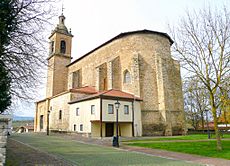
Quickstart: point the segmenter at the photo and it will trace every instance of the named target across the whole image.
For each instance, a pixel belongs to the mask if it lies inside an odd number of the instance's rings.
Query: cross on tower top
[[[62,15],[64,10],[65,9],[63,3],[62,4]]]

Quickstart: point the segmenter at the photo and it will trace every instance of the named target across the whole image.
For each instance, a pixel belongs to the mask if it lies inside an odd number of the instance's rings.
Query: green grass
[[[29,145],[37,148],[41,150],[55,155],[64,158],[64,159],[73,163],[77,165],[97,165],[101,166],[106,165],[119,165],[123,166],[128,165],[134,165],[147,166],[156,165],[154,166],[160,165],[175,166],[194,165],[198,165],[200,164],[188,163],[183,161],[167,159],[143,154],[125,151],[117,149],[110,147],[106,147],[94,145],[90,145],[81,143],[71,140],[69,140],[64,137],[48,136],[44,135],[32,134],[18,134],[10,136],[12,138],[25,143]]]
[[[128,145],[135,146],[137,146],[150,148],[155,149],[160,149],[178,152],[193,154],[210,157],[220,158],[229,159],[230,161],[230,140],[223,140],[222,142],[223,150],[219,152],[217,151],[216,150],[216,141],[214,140],[208,140],[210,141],[194,142],[157,142],[143,143],[139,142],[133,143],[133,142]]]
[[[150,138],[146,139],[134,140],[125,140],[122,142],[135,142],[133,143],[137,142],[139,143],[159,141],[167,141],[182,140],[204,140],[208,139],[208,138],[207,134],[192,134],[194,135],[179,136],[163,137]],[[223,139],[228,138],[230,138],[230,134],[224,134],[223,137]],[[211,138],[214,139],[215,139],[215,135],[213,134],[211,134]]]

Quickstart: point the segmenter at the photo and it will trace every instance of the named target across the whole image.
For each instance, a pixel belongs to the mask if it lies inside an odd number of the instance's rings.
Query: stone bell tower
[[[56,27],[52,32],[49,38],[50,41],[49,56],[47,59],[48,61],[48,68],[47,81],[46,94],[46,98],[51,97],[67,90],[67,84],[68,70],[66,66],[67,65],[71,62],[71,51],[72,39],[73,35],[72,35],[70,30],[69,32],[67,28],[65,25],[65,17],[62,13],[59,17],[59,22]]]

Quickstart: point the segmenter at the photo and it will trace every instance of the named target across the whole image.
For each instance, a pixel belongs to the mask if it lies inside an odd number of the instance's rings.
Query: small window
[[[129,71],[127,70],[125,70],[124,73],[124,83],[131,83],[131,76]]]
[[[129,114],[129,106],[128,105],[124,105],[124,114]]]
[[[74,124],[74,131],[76,131],[76,124]]]
[[[42,115],[40,115],[40,129],[43,129],[43,122],[44,118],[43,120],[44,116]]]
[[[63,39],[60,44],[60,53],[65,54],[66,52],[66,43]]]
[[[62,110],[59,110],[59,120],[63,119],[62,118]]]
[[[51,55],[54,51],[54,41],[51,41],[50,46],[50,53]]]
[[[108,104],[108,114],[114,114],[114,108],[113,104]]]
[[[91,115],[94,115],[95,113],[95,105],[91,105]]]
[[[76,108],[76,116],[79,116],[79,108]]]
[[[83,131],[83,124],[80,124],[80,131]]]

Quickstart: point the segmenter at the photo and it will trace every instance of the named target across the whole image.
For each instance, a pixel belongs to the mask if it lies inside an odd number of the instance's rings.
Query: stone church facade
[[[107,136],[108,129],[109,124],[115,124],[115,113],[113,118],[109,118],[103,111],[108,112],[106,102],[115,103],[118,99],[123,106],[119,110],[124,108],[130,112],[126,119],[124,114],[119,114],[119,118],[124,120],[119,123],[120,133],[127,133],[123,136],[131,136],[170,135],[186,134],[183,103],[182,86],[180,74],[180,66],[177,60],[172,59],[170,48],[173,43],[172,39],[165,33],[147,30],[144,30],[122,33],[109,40],[81,57],[71,62],[71,44],[73,35],[69,32],[64,23],[65,19],[63,13],[59,18],[59,23],[49,38],[50,42],[50,53],[48,58],[48,70],[46,92],[46,99],[36,102],[35,131],[38,132],[47,130],[47,123],[50,130],[70,132],[77,132],[83,131],[83,125],[88,126],[85,132],[97,136]],[[84,117],[79,116],[74,120],[75,113],[80,108],[84,113]],[[90,104],[93,111],[94,115],[88,115],[90,111]],[[77,123],[81,121],[82,125]]]

